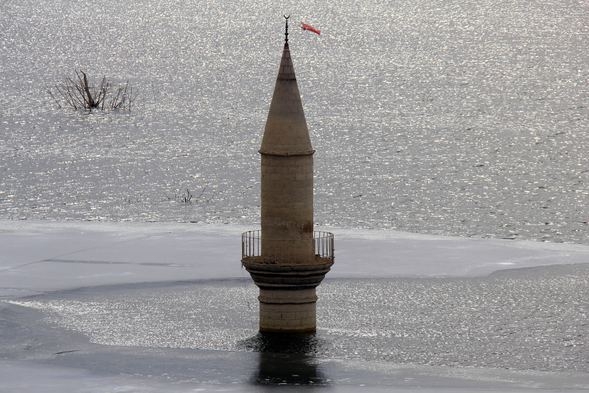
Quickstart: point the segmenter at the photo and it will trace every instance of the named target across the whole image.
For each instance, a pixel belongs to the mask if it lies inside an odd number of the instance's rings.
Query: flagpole
[[[290,17],[290,15],[286,16],[287,15],[283,15],[285,19],[285,43],[288,44],[288,20]]]

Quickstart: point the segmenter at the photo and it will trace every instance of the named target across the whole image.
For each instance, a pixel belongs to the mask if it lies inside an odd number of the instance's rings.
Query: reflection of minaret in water
[[[261,158],[261,231],[252,231],[242,234],[242,263],[260,289],[260,332],[314,332],[316,328],[316,289],[334,262],[333,247],[333,234],[325,232],[314,232],[313,215],[313,151],[303,110],[288,43],[288,16],[286,20],[285,41],[281,61],[260,150]]]

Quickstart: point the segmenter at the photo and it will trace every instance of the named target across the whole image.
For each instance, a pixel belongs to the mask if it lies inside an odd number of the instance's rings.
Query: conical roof
[[[314,153],[311,143],[297,83],[289,48],[287,40],[284,45],[281,61],[263,137],[260,154],[288,156],[293,155],[308,155]]]

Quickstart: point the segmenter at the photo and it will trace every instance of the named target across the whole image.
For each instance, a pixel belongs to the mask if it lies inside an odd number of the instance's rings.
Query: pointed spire
[[[290,53],[288,42],[286,41],[284,45],[279,71],[277,79],[282,80],[296,80],[294,69]]]
[[[288,41],[288,17],[284,16],[286,20],[285,29],[285,41],[278,74],[266,124],[260,154],[288,156],[293,155],[309,155],[314,153],[311,143],[292,61]]]

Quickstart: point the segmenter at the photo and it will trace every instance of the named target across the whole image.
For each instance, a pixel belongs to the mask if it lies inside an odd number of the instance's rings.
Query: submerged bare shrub
[[[202,198],[204,193],[207,191],[207,186],[204,186],[195,198],[195,196],[189,189],[185,189],[185,192],[181,193],[176,192],[173,196],[166,196],[168,201],[175,201],[182,204],[187,205],[192,205],[196,200],[196,203],[205,202],[207,203],[210,202],[211,198],[206,199]]]
[[[104,76],[99,84],[94,86],[89,84],[87,74],[83,71],[75,70],[75,77],[66,77],[63,82],[48,88],[48,92],[60,109],[67,106],[76,110],[83,109],[91,111],[95,109],[104,110],[121,110],[130,111],[134,100],[133,92],[128,82],[115,88]]]

